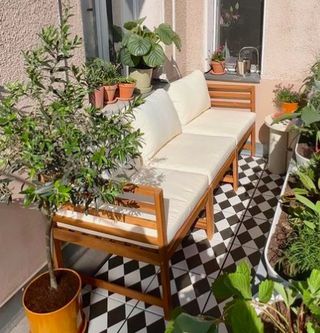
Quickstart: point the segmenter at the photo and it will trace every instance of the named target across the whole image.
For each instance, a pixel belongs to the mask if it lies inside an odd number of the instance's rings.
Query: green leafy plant
[[[285,102],[288,103],[298,103],[300,99],[300,97],[299,93],[293,90],[293,85],[283,86],[280,84],[278,85],[276,85],[276,87],[273,91],[275,95],[274,102],[274,103],[276,106],[280,106],[282,102],[283,103]]]
[[[6,178],[0,182],[1,198],[9,200],[13,197],[9,187],[10,182],[20,175],[19,181],[23,181],[24,202],[26,206],[35,204],[47,218],[46,239],[47,256],[51,287],[57,289],[57,283],[53,269],[51,253],[51,239],[52,219],[57,210],[67,202],[81,206],[86,210],[91,205],[98,207],[100,202],[111,202],[122,190],[126,180],[117,176],[119,170],[131,165],[139,150],[141,133],[134,130],[131,124],[133,117],[132,108],[144,102],[140,96],[126,109],[107,115],[87,104],[85,97],[88,93],[83,71],[74,65],[68,65],[74,51],[81,45],[81,40],[76,36],[72,39],[68,22],[70,16],[69,9],[65,9],[61,27],[50,26],[42,29],[39,35],[40,46],[24,53],[27,81],[8,84],[5,98],[0,102],[0,174]]]
[[[160,24],[159,26],[152,31],[143,24],[145,17],[134,21],[129,21],[124,24],[124,27],[127,31],[123,37],[120,50],[120,59],[122,64],[132,67],[139,68],[154,68],[163,65],[165,61],[165,54],[161,43],[168,45],[174,44],[180,52],[181,48],[181,40],[177,33],[175,33],[169,25],[165,23]]]
[[[103,69],[104,67],[104,60],[99,58],[95,58],[88,61],[83,68],[83,73],[85,81],[90,91],[92,91],[102,86],[103,84],[104,76],[105,74]]]
[[[133,78],[129,76],[127,77],[122,77],[119,79],[119,83],[127,84],[131,84],[136,82],[137,81]]]
[[[315,154],[311,160],[309,165],[300,167],[291,175],[291,182],[296,186],[293,190],[293,195],[284,195],[281,199],[283,207],[288,213],[288,221],[292,229],[288,235],[286,240],[281,249],[282,254],[277,263],[277,268],[280,272],[284,272],[288,276],[296,278],[298,276],[308,275],[312,269],[320,267],[320,156]]]
[[[176,312],[173,319],[167,326],[166,333],[213,333],[218,332],[218,324],[225,323],[232,333],[261,333],[266,332],[266,323],[268,326],[268,332],[295,333],[306,333],[319,332],[320,328],[320,270],[313,270],[311,274],[307,280],[302,282],[293,282],[286,287],[279,283],[267,279],[260,283],[257,298],[253,297],[251,286],[251,272],[250,267],[246,262],[242,262],[237,267],[235,273],[228,273],[221,276],[214,282],[212,287],[213,293],[218,302],[229,300],[224,307],[222,318],[216,318],[205,316],[193,316],[183,313]],[[278,302],[272,301],[272,297],[275,293],[281,296],[282,301]]]
[[[220,48],[214,52],[211,57],[211,60],[217,62],[221,62],[225,60],[225,56],[223,51],[222,48]]]

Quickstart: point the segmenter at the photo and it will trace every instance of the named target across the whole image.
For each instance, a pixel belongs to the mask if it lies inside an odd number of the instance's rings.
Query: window
[[[258,60],[256,53],[253,49],[245,50],[240,54],[243,56],[250,57],[253,63],[257,63],[257,59],[261,64],[262,41],[263,27],[263,18],[264,0],[212,0],[214,5],[212,18],[213,22],[213,29],[212,29],[214,36],[212,36],[213,49],[220,47],[225,47],[225,49],[232,59],[238,58],[240,50],[244,47],[253,47],[259,50],[259,58]]]
[[[81,0],[81,6],[84,36],[84,41],[86,57],[87,59],[97,57],[113,61],[115,60],[118,43],[121,39],[121,28],[126,21],[131,20],[136,17],[136,5],[134,0]]]

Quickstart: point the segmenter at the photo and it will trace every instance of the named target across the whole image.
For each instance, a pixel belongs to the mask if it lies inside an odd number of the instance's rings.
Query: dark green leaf
[[[143,57],[144,62],[150,67],[152,68],[160,66],[164,64],[165,60],[165,54],[162,48],[159,44],[153,44],[149,52],[145,55]]]
[[[127,45],[127,47],[130,53],[135,56],[142,56],[147,54],[151,48],[151,44],[150,40],[147,39],[135,34],[132,34],[129,38]]]

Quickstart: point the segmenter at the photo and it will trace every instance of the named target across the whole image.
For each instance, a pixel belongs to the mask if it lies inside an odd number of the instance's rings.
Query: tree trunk
[[[52,229],[52,217],[50,216],[46,216],[47,220],[46,234],[45,238],[46,242],[46,253],[48,266],[48,270],[50,278],[50,287],[56,290],[58,289],[57,281],[56,277],[54,273],[53,263],[52,256],[51,237],[53,236],[51,235]]]

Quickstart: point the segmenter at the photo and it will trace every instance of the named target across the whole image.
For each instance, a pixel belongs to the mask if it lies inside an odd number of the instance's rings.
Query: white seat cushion
[[[239,143],[245,134],[255,122],[256,114],[252,112],[240,111],[236,110],[232,111],[224,109],[210,109],[199,116],[182,128],[184,133],[207,135],[231,137],[235,139],[237,144]]]
[[[208,185],[211,183],[223,165],[234,151],[236,147],[235,142],[233,138],[198,135],[183,133],[172,140],[159,151],[150,162],[151,167],[170,169],[187,172],[199,173],[208,177]]]
[[[134,114],[135,118],[133,122],[134,129],[140,129],[143,134],[143,146],[141,150],[143,160],[146,162],[156,154],[158,150],[175,136],[181,133],[181,125],[177,113],[167,92],[162,89],[158,89],[146,98],[146,102],[134,110]]]
[[[145,184],[155,186],[162,188],[164,197],[165,216],[168,242],[172,241],[174,237],[207,189],[207,177],[200,174],[189,173],[172,170],[149,168],[142,168],[138,173],[132,176],[132,182],[138,184]],[[156,237],[156,230],[149,228],[142,227],[126,223],[120,221],[116,221],[91,215],[87,215],[69,210],[59,210],[57,214],[76,218],[89,223],[111,227],[127,231],[131,231],[149,236]],[[129,239],[124,239],[99,232],[58,222],[58,226],[83,232],[88,234],[92,234],[103,237],[122,240],[136,244],[146,246],[144,243],[133,241]],[[156,219],[153,215],[141,212],[135,209],[125,209],[118,206],[110,205],[105,205],[101,208],[108,208],[118,212],[125,212],[130,214],[128,215],[138,216],[150,219]],[[127,193],[121,196],[133,199],[132,193]],[[150,245],[147,247],[156,247]]]
[[[168,92],[169,95],[179,116],[180,121],[182,125],[185,125],[206,110],[210,108],[211,103],[205,78],[202,72],[197,70],[177,81],[171,83]]]

